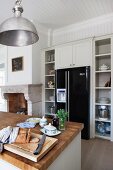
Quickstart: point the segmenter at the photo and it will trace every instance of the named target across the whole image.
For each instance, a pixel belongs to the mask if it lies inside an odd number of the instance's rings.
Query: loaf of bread
[[[16,143],[29,143],[31,135],[30,134],[30,129],[20,128],[16,139],[15,142]]]
[[[31,134],[30,129],[20,128],[19,127],[19,132],[16,139],[15,143],[25,144],[26,143],[38,143],[39,142],[39,138],[35,137],[31,137]]]
[[[30,139],[30,143],[38,143],[40,139],[36,137],[34,137]]]

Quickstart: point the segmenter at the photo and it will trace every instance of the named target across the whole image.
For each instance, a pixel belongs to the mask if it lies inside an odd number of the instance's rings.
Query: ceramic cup
[[[40,122],[39,124],[41,127],[45,127],[43,126],[47,125],[47,119],[43,116],[41,120],[40,118]]]

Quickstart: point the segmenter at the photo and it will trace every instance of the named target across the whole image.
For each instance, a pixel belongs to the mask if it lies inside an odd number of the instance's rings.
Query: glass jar
[[[63,118],[59,118],[59,130],[65,130],[66,126],[66,120]]]

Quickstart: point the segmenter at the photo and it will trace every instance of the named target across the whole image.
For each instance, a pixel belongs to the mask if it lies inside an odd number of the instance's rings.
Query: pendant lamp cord
[[[15,4],[18,5],[20,5],[22,1],[23,0],[16,0]]]
[[[14,14],[15,17],[20,17],[23,12],[23,7],[21,5],[22,0],[16,0],[15,5],[12,10]]]

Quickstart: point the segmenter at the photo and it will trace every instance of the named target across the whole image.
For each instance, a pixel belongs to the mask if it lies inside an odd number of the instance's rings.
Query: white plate
[[[110,68],[108,67],[104,68],[99,68],[100,71],[108,70]]]
[[[45,130],[44,129],[40,129],[40,131],[48,136],[55,136],[60,134],[62,132],[60,131],[57,130],[57,133],[53,134],[51,134],[45,133]]]
[[[99,120],[104,121],[109,119],[107,118],[100,118],[99,116]]]
[[[111,102],[107,101],[98,101],[98,103],[103,104],[109,104]]]
[[[39,123],[41,118],[29,118],[25,121],[30,122],[32,122]]]

